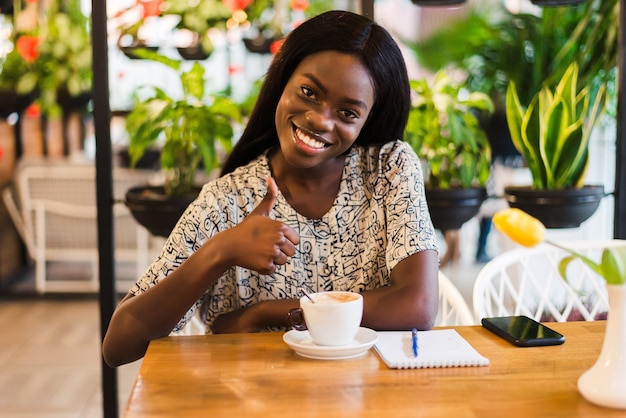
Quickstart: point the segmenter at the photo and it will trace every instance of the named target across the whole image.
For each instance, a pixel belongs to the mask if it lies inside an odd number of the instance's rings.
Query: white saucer
[[[378,340],[378,335],[375,331],[368,328],[360,327],[354,340],[348,344],[340,346],[321,346],[314,343],[308,331],[301,331],[291,330],[283,335],[283,340],[300,356],[313,359],[326,360],[340,360],[354,358],[364,355]]]

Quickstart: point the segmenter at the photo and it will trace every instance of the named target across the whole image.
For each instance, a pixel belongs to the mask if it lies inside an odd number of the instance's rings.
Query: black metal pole
[[[112,314],[117,303],[114,276],[113,223],[112,159],[110,133],[110,126],[111,114],[109,102],[107,22],[106,1],[92,0],[92,42],[93,64],[93,99],[96,147],[96,179],[98,222],[99,280],[100,331],[102,339],[105,334]],[[118,393],[117,370],[107,366],[102,357],[102,385],[103,417],[108,418],[118,418]]]
[[[374,20],[374,0],[361,0],[361,14],[368,17],[373,20]]]
[[[626,0],[620,0],[618,39],[617,66],[617,80],[618,84],[617,93],[617,117],[616,156],[614,202],[614,237],[620,239],[626,239],[626,132],[626,64],[625,59],[626,37]]]

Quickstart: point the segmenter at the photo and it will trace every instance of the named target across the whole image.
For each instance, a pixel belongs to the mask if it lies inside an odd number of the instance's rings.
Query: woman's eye
[[[348,119],[354,119],[358,118],[358,114],[355,112],[351,110],[343,110],[340,112],[342,115],[342,116]]]
[[[315,94],[312,89],[309,88],[305,86],[302,86],[301,89],[302,93],[307,97],[311,99],[315,99],[316,98]]]

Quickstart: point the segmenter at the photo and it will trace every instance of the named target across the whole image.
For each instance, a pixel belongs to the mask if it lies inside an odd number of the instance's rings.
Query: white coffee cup
[[[310,294],[314,302],[304,295],[300,300],[300,308],[292,309],[288,315],[289,323],[298,331],[308,330],[314,343],[323,346],[335,346],[346,345],[353,341],[359,329],[363,313],[363,297],[358,293],[346,291],[330,291]]]

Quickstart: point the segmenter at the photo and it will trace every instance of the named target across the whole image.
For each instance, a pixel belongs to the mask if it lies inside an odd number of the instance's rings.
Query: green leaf
[[[564,257],[558,264],[558,269],[559,273],[563,279],[567,281],[567,273],[566,275],[567,268],[571,261],[573,261],[576,257],[572,255]]]
[[[195,61],[190,71],[181,74],[181,78],[182,86],[185,96],[190,95],[201,101],[204,96],[204,90],[205,84],[204,77],[205,71],[204,67]]]
[[[133,54],[142,59],[146,59],[161,63],[176,71],[179,71],[181,67],[181,62],[177,60],[168,57],[146,48],[133,48]]]
[[[621,285],[626,283],[626,246],[608,248],[603,251],[601,265],[602,271],[602,275],[608,284]]]
[[[582,155],[579,152],[583,136],[583,130],[582,121],[579,120],[573,125],[568,128],[563,134],[563,138],[560,145],[560,154],[553,169],[554,173],[555,186],[559,188],[572,187],[576,187],[576,181],[581,177],[587,166],[588,162],[588,154],[586,146]]]

